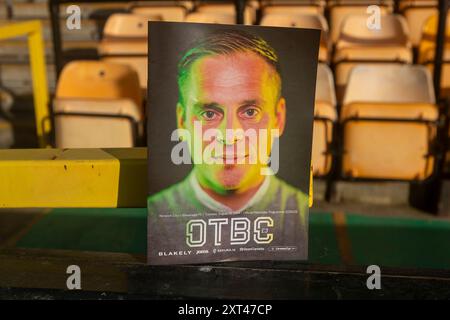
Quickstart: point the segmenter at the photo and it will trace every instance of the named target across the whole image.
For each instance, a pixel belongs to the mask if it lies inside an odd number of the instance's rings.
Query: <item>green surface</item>
[[[351,253],[355,264],[364,265],[374,264],[392,267],[450,269],[450,222],[437,220],[366,216],[355,214],[346,214],[347,228]],[[54,209],[42,219],[17,243],[17,247],[28,248],[59,249],[146,254],[146,208],[139,209]],[[332,213],[324,213],[312,212],[310,216],[310,238],[309,249],[310,263],[341,265],[342,261],[340,256]]]
[[[388,218],[371,217],[352,214],[347,214],[347,228],[351,242],[352,253],[356,263],[362,265],[378,264],[394,267],[434,268],[445,269],[450,269],[450,222],[445,221],[390,217]]]
[[[145,254],[146,250],[146,209],[129,209],[117,208],[113,209],[94,208],[90,209],[54,209],[36,224],[15,246],[27,248],[62,249],[91,251],[136,253]]]

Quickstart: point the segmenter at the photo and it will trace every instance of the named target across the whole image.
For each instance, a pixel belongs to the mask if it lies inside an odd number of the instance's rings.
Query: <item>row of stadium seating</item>
[[[374,1],[359,0],[321,1],[311,0],[265,1],[248,0],[245,12],[245,23],[269,26],[282,26],[316,28],[322,30],[322,39],[319,57],[321,61],[335,65],[336,80],[338,100],[342,98],[349,71],[355,62],[382,62],[391,61],[407,63],[417,62],[432,68],[436,28],[436,0],[411,0],[399,2],[399,14],[392,14],[394,8],[393,1],[378,0]],[[153,20],[203,22],[216,23],[235,23],[234,4],[230,2],[226,4],[214,4],[203,1],[181,1],[147,2],[136,2],[88,3],[79,3],[82,20],[82,29],[68,30],[65,26],[65,19],[61,21],[65,49],[75,50],[77,54],[84,49],[99,52],[102,57],[117,60],[124,60],[135,66],[145,62],[146,48],[146,20]],[[43,1],[14,3],[9,20],[3,20],[9,16],[5,3],[0,2],[0,25],[6,21],[14,21],[33,18],[44,18],[45,32],[44,37],[48,40],[47,53],[51,57],[51,39],[47,3]],[[0,63],[5,62],[8,71],[8,64],[17,64],[17,60],[26,61],[25,50],[26,43],[14,41],[0,48]],[[369,4],[377,4],[381,15],[380,30],[367,28],[367,21],[370,14],[367,10]],[[449,66],[445,63],[442,82],[443,92],[448,93],[450,86]],[[146,86],[146,68],[137,68],[142,87]],[[70,5],[65,3],[61,8],[61,19],[67,18],[66,8]],[[117,39],[127,44],[132,43],[129,48],[122,45]],[[418,50],[416,59],[413,53]],[[49,87],[54,88],[52,80]],[[50,67],[49,72],[54,73]],[[128,58],[133,55],[133,59]]]
[[[370,64],[382,62],[405,63],[410,64],[414,61],[411,43],[408,38],[407,26],[404,18],[398,15],[382,15],[380,22],[382,26],[381,30],[367,28],[367,15],[353,15],[347,17],[342,24],[342,28],[337,38],[333,63],[335,67],[336,83],[339,101],[342,96],[351,69],[357,64]],[[107,60],[129,64],[135,68],[139,75],[142,88],[146,89],[147,81],[146,67],[147,47],[147,20],[159,20],[160,16],[154,16],[142,9],[141,14],[132,13],[111,15],[106,23],[102,40],[99,45],[98,49],[100,56]],[[291,26],[323,29],[322,38],[319,54],[319,61],[328,63],[330,54],[326,20],[320,15],[277,14],[269,14],[264,17],[261,24],[268,26]],[[431,69],[434,55],[434,41],[436,29],[436,16],[432,16],[425,24],[419,50],[418,60]],[[197,18],[188,21],[219,23],[232,23],[233,17],[229,21],[221,20],[222,14],[205,14],[198,12]],[[446,92],[450,89],[447,85],[449,73],[446,66],[444,70],[443,91]]]
[[[350,77],[340,114],[336,108],[336,100],[332,72],[326,64],[320,64],[318,70],[312,160],[315,176],[324,176],[330,172],[333,159],[333,130],[338,120],[342,127],[342,175],[348,178],[423,180],[432,174],[434,157],[431,150],[436,134],[436,123],[439,113],[436,105],[430,73],[425,67],[396,64],[386,64],[375,66],[361,66],[355,67]],[[115,63],[96,61],[76,61],[68,64],[64,69],[58,83],[54,105],[56,140],[56,146],[62,148],[93,147],[132,147],[143,133],[144,110],[139,82],[137,73],[129,66]]]

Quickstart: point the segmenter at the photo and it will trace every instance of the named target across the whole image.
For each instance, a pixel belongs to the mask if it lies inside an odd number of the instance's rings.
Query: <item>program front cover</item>
[[[217,262],[243,260],[306,260],[308,256],[308,201],[314,101],[320,31],[309,29],[187,23],[149,22],[148,160],[148,263],[152,265]]]

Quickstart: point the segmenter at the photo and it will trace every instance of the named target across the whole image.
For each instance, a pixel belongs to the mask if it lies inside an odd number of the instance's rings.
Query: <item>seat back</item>
[[[417,8],[428,7],[432,6],[436,7],[438,3],[438,0],[399,0],[399,10],[402,12],[410,8]]]
[[[132,67],[137,72],[141,88],[144,89],[147,87],[147,67],[148,45],[148,20],[161,20],[161,16],[155,16],[149,17],[144,15],[134,14],[129,14],[114,14],[109,17],[107,21],[103,32],[104,36],[98,47],[98,51],[103,60],[112,63],[118,63],[128,65]]]
[[[185,7],[178,5],[171,6],[161,5],[154,5],[147,3],[145,5],[141,5],[139,3],[131,5],[130,10],[132,13],[145,16],[161,16],[163,21],[180,22],[184,21],[187,11]]]
[[[131,67],[119,64],[115,64],[99,61],[73,61],[67,64],[62,71],[57,84],[55,98],[74,98],[97,99],[122,99],[127,98],[131,100],[138,106],[142,107],[142,97],[137,74]]]
[[[300,3],[296,4],[291,1],[284,4],[273,4],[265,5],[262,9],[263,17],[270,14],[319,14],[324,15],[324,6],[319,4],[315,5],[305,4]]]
[[[412,56],[411,44],[408,37],[408,28],[405,20],[401,15],[385,15],[380,16],[380,29],[367,27],[368,15],[355,15],[346,17],[342,23],[336,46],[336,51],[333,59],[337,63],[344,61],[356,61],[360,60],[369,61],[399,61],[408,63],[412,63],[413,55]]]
[[[433,62],[438,24],[438,15],[433,15],[428,18],[423,26],[418,51],[418,62],[423,64],[424,63]],[[450,46],[450,12],[447,16],[446,28],[445,47],[445,55],[449,56]]]
[[[116,148],[133,147],[138,136],[142,134],[142,117],[140,108],[130,99],[116,99],[112,100],[106,99],[101,100],[83,99],[73,99],[55,99],[54,104],[54,110],[56,147],[61,148]]]
[[[354,67],[350,74],[343,101],[344,106],[353,102],[379,102],[402,103],[435,103],[435,99],[432,81],[430,73],[424,66],[412,65],[384,64],[379,66],[373,65],[366,66],[362,65]]]
[[[205,13],[220,14],[227,14],[232,15],[235,20],[235,7],[234,3],[222,4],[216,4],[207,3],[201,4],[196,7],[197,12]],[[248,25],[253,24],[256,18],[256,10],[252,6],[246,5],[244,11],[244,23]]]
[[[349,16],[360,15],[367,15],[367,11],[368,5],[373,4],[373,0],[372,3],[364,4],[355,4],[355,1],[353,4],[349,5],[340,4],[330,7],[330,37],[333,44],[337,42],[341,27],[342,22]],[[391,12],[391,7],[384,5],[377,4],[380,9],[381,16],[387,14]]]
[[[438,11],[435,6],[412,6],[404,9],[403,14],[407,22],[410,33],[410,39],[413,46],[416,47],[420,44],[421,34],[422,36],[422,30],[426,22],[431,16],[436,15]]]
[[[162,21],[162,15],[142,15],[130,13],[117,13],[111,15],[107,20],[103,31],[103,35],[104,39],[113,39],[117,38],[121,39],[125,38],[126,39],[137,39],[146,40],[147,36],[148,26],[148,20],[157,21]]]
[[[328,25],[325,18],[323,16],[316,14],[302,14],[274,13],[272,14],[266,14],[262,19],[260,25],[265,26],[291,27],[306,28],[319,29],[326,33],[328,32]]]
[[[321,40],[319,52],[319,61],[328,62],[329,51],[328,34],[328,25],[325,18],[318,14],[300,14],[274,13],[272,14],[266,14],[261,21],[261,26],[286,27],[307,28],[312,29],[316,29],[321,30]]]
[[[338,36],[337,48],[339,49],[349,47],[382,46],[388,46],[411,47],[408,36],[408,28],[405,19],[399,15],[384,15],[380,17],[381,29],[372,29],[367,27],[367,15],[353,15],[345,18]]]
[[[210,13],[198,12],[194,12],[187,15],[185,20],[186,22],[201,23],[225,24],[235,24],[235,19],[234,15],[225,13]]]

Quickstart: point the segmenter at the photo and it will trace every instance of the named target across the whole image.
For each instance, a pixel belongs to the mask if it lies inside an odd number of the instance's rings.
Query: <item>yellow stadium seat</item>
[[[147,88],[147,73],[148,39],[147,35],[148,31],[148,21],[152,19],[155,20],[161,20],[161,17],[155,16],[148,18],[147,16],[134,14],[113,14],[108,19],[105,25],[103,33],[103,38],[98,47],[98,52],[104,61],[130,65],[138,73],[140,84],[143,89]]]
[[[305,3],[301,4],[297,4],[290,2],[282,4],[277,3],[266,5],[262,8],[263,16],[270,14],[319,14],[324,15],[324,6],[317,4],[313,4]]]
[[[410,39],[413,46],[416,47],[419,45],[421,39],[423,26],[429,18],[437,13],[438,9],[434,6],[412,6],[404,9],[403,14],[407,22],[410,32]]]
[[[57,148],[122,148],[135,146],[137,141],[143,132],[142,114],[140,109],[131,99],[105,100],[75,99],[55,99],[53,109],[55,121],[55,143]]]
[[[356,102],[385,102],[408,103],[435,103],[435,98],[433,89],[433,85],[430,73],[425,67],[417,65],[383,64],[378,65],[365,66],[357,66],[351,71],[343,102],[344,105]]]
[[[328,26],[326,20],[323,16],[316,14],[298,14],[276,13],[271,14],[266,14],[262,19],[260,24],[263,26],[286,27],[308,28],[317,29],[321,30],[321,40],[319,52],[319,60],[323,62],[328,62],[329,58]]]
[[[142,103],[141,91],[137,74],[130,66],[99,61],[74,61],[65,66],[58,81],[53,108],[55,119],[56,146],[63,148],[88,147],[134,147],[135,139],[142,134],[144,113]]]
[[[351,72],[341,113],[341,120],[343,128],[343,143],[342,172],[345,178],[374,179],[414,180],[424,180],[433,173],[434,157],[431,150],[436,134],[436,124],[439,114],[435,101],[430,74],[427,69],[421,66],[399,65],[385,65],[383,66],[357,66]]]
[[[367,27],[367,16],[363,15],[354,15],[346,18],[343,23],[336,47],[336,53],[334,59],[335,62],[346,60],[372,60],[412,62],[412,57],[411,44],[408,37],[408,29],[405,21],[403,17],[398,15],[386,15],[382,16],[380,21],[381,25],[381,29],[371,29]]]
[[[418,63],[424,63],[432,62],[434,58],[434,54],[436,37],[438,24],[438,17],[436,13],[428,18],[423,26],[418,51]],[[450,42],[448,39],[450,36],[450,14],[447,15],[446,35],[445,48],[448,52],[450,48]],[[448,54],[446,51],[446,56]]]
[[[378,66],[394,64],[390,62],[375,62],[371,63],[367,62],[346,62],[344,63],[340,63],[335,66],[335,76],[336,94],[338,102],[342,102],[345,92],[349,76],[351,72],[355,66]]]
[[[313,172],[315,176],[325,176],[330,172],[332,161],[332,156],[330,148],[332,141],[334,123],[337,121],[336,100],[332,73],[328,66],[324,64],[319,64],[318,67],[316,87],[316,92],[314,116],[315,117],[313,130],[312,161]]]
[[[189,14],[186,16],[185,22],[200,23],[204,23],[225,24],[235,24],[235,19],[234,15],[225,13],[208,13],[198,12],[194,12]]]
[[[382,26],[380,30],[371,30],[366,26],[367,17],[363,15],[348,16],[342,24],[342,29],[337,42],[334,58],[336,79],[337,94],[340,101],[348,79],[348,75],[354,66],[379,62],[412,63],[413,57],[411,44],[408,38],[408,29],[403,17],[396,15],[386,15],[382,16],[380,21]]]
[[[437,6],[438,2],[438,0],[399,0],[399,9],[402,13],[403,12],[408,9],[414,7],[424,7]]]
[[[134,101],[136,105],[142,106],[142,95],[138,85],[138,80],[136,72],[128,66],[119,64],[115,64],[98,61],[73,61],[65,66],[59,78],[56,90],[56,98],[82,98],[105,99],[119,99],[128,98]]]
[[[418,62],[427,66],[433,72],[434,59],[435,43],[437,31],[438,19],[438,15],[432,15],[425,23],[422,30],[421,38],[418,50]],[[450,96],[450,40],[449,42],[450,34],[450,14],[448,14],[447,19],[446,31],[445,46],[443,57],[442,75],[441,79],[440,90],[441,94],[446,97]]]
[[[360,15],[366,15],[366,17],[369,17],[367,10],[369,4],[373,4],[373,0],[372,3],[360,4],[354,4],[356,3],[346,5],[338,3],[330,7],[330,38],[333,44],[337,42],[342,25],[341,25],[344,20],[349,16]],[[387,14],[391,12],[391,7],[384,5],[380,5],[377,3],[380,9],[380,13],[383,15]]]
[[[450,50],[446,50],[444,53],[443,62],[441,72],[440,93],[441,97],[450,97]],[[432,74],[434,71],[434,63],[430,62],[425,64],[425,65],[429,70]]]
[[[344,126],[343,161],[342,169],[344,176],[352,178],[393,179],[406,180],[422,180],[430,176],[433,171],[434,158],[430,153],[431,146],[436,134],[434,122],[438,120],[438,110],[436,106],[431,104],[423,104],[355,103],[346,106],[343,110],[342,119],[347,124]],[[398,122],[378,120],[386,118],[399,120]],[[412,120],[417,122],[401,122],[405,120]],[[349,119],[360,119],[357,121],[349,121]]]
[[[148,16],[126,13],[118,13],[110,16],[106,22],[105,26],[103,30],[103,38],[137,38],[140,40],[147,37],[147,26],[149,20],[154,20],[159,21],[163,18],[159,15],[154,15]]]
[[[150,4],[147,2],[146,4],[142,4],[136,3],[137,4],[132,4],[130,8],[130,12],[134,14],[142,15],[148,17],[155,16],[161,16],[163,21],[180,22],[184,21],[187,11],[185,7],[180,5],[167,6],[167,5]]]
[[[228,14],[232,15],[235,20],[235,7],[234,3],[222,4],[213,4],[209,3],[207,4],[201,4],[196,7],[197,12],[205,13],[220,14]],[[247,26],[253,24],[256,18],[256,10],[253,6],[246,5],[244,12],[244,22]],[[235,23],[235,21],[232,22]]]

